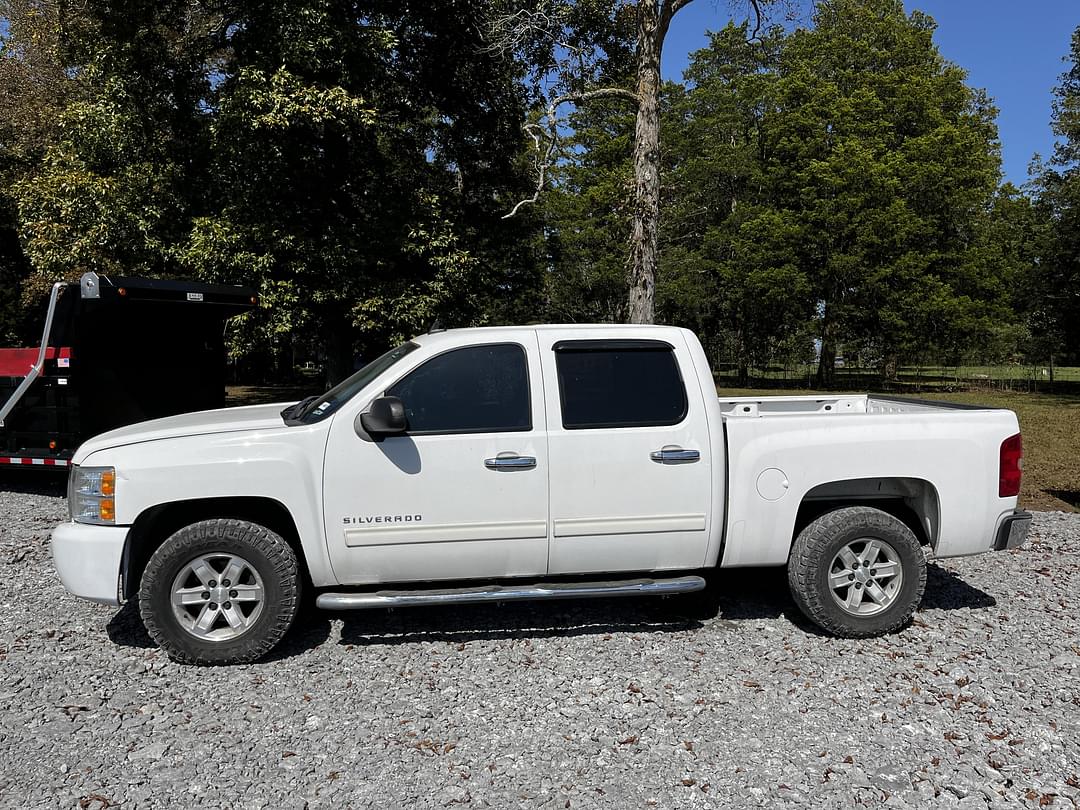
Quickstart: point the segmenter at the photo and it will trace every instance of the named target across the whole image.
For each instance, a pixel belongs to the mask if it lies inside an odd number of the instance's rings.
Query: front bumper
[[[68,522],[59,525],[52,534],[51,543],[54,563],[64,588],[74,595],[91,601],[113,606],[120,605],[119,581],[124,550],[129,527],[92,525]]]
[[[1017,509],[1012,514],[1005,517],[1000,524],[997,531],[993,548],[998,551],[1017,548],[1025,542],[1032,520],[1032,515],[1024,510]]]

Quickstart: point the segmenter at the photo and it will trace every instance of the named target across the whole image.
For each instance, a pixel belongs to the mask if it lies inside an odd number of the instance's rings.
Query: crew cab
[[[1032,518],[1017,507],[1023,452],[1016,415],[1010,411],[861,395],[718,399],[705,353],[693,332],[665,326],[573,325],[465,329],[427,333],[392,349],[326,393],[297,402],[190,413],[124,427],[87,440],[75,453],[69,481],[70,519],[52,533],[53,558],[64,587],[79,597],[115,606],[135,596],[150,636],[175,660],[196,663],[248,662],[269,652],[294,621],[302,589],[313,589],[320,608],[345,610],[409,605],[691,592],[705,587],[704,573],[713,567],[787,566],[792,596],[811,621],[834,635],[867,636],[896,631],[910,619],[924,592],[927,554],[943,558],[1018,547]]]

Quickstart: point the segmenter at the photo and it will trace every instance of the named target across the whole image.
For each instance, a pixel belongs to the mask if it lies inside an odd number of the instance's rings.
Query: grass
[[[1080,396],[1073,396],[993,391],[946,393],[936,391],[923,396],[930,399],[1011,409],[1017,413],[1024,439],[1025,465],[1020,504],[1026,508],[1043,510],[1080,511]],[[808,395],[815,392],[805,390],[743,389],[722,387],[717,389],[720,396]]]
[[[1042,383],[1049,384],[1049,366],[1044,364],[1036,367],[1016,365],[943,367],[926,367],[918,370],[904,369],[900,374],[910,376],[918,374],[928,377],[950,377],[961,380],[1022,380],[1035,379]],[[1080,367],[1059,366],[1054,369],[1055,382],[1080,382]]]

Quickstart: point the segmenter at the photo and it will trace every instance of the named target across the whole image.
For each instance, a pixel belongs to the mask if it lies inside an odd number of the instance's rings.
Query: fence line
[[[1080,389],[1080,367],[1037,365],[970,363],[958,366],[916,365],[899,367],[894,378],[886,378],[881,369],[855,365],[838,366],[835,371],[835,388],[930,391],[977,390],[999,390],[1034,393]],[[789,363],[749,369],[749,387],[816,388],[817,364]],[[720,362],[715,365],[717,383],[727,387],[738,387],[738,370],[734,363]]]

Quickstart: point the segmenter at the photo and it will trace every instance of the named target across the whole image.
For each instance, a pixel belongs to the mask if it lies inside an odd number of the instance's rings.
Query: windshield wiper
[[[280,413],[281,417],[288,423],[289,421],[297,418],[306,407],[319,398],[321,394],[309,396],[294,404],[286,407]]]

